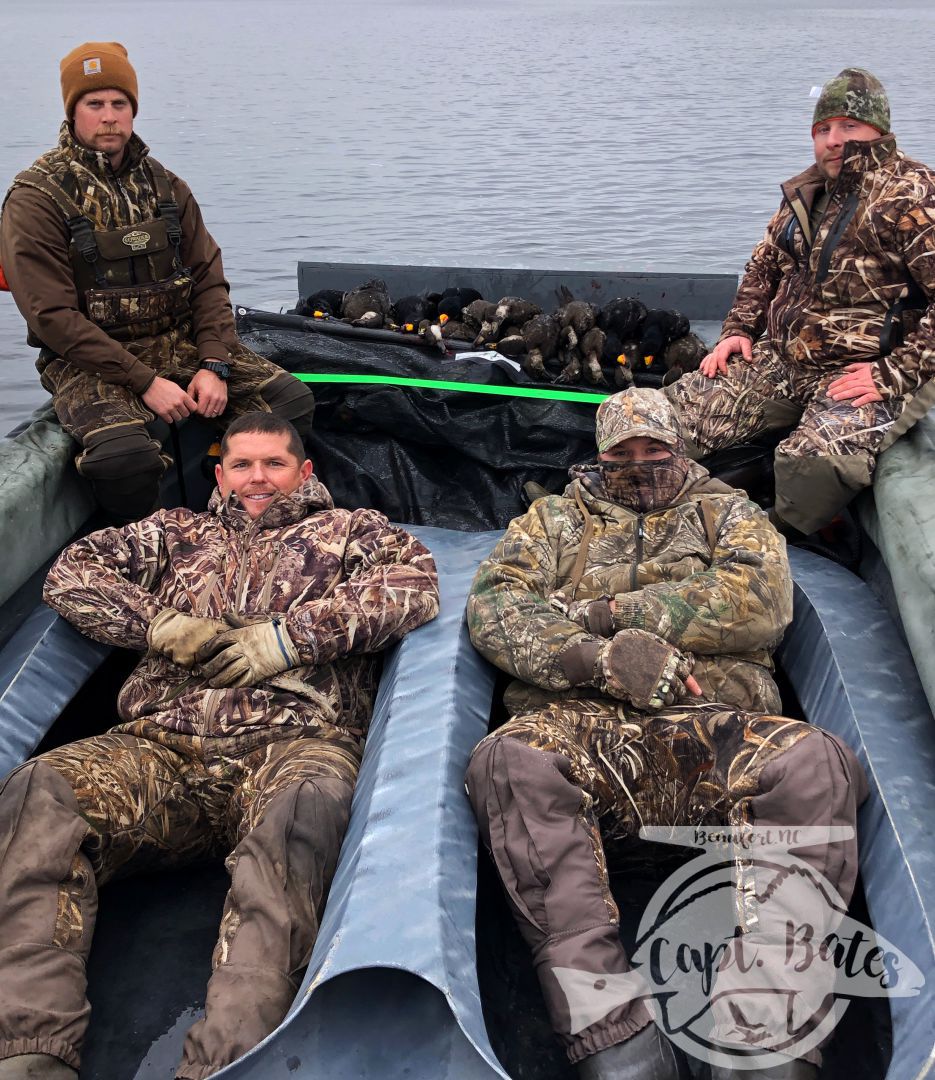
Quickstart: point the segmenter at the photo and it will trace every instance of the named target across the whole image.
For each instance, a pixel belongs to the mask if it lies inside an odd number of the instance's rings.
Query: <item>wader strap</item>
[[[708,544],[711,550],[712,556],[715,550],[717,542],[717,529],[715,521],[715,513],[714,508],[709,500],[701,499],[696,505],[705,533]]]
[[[906,310],[919,310],[927,307],[928,302],[924,292],[913,278],[909,277],[907,282],[908,290],[906,296],[896,301],[887,312],[879,334],[880,346],[880,357],[887,356],[893,349],[902,343],[902,313]]]
[[[149,157],[148,163],[157,199],[157,207],[160,218],[165,221],[168,240],[173,246],[175,253],[175,270],[181,272],[183,268],[181,257],[181,244],[182,234],[178,204],[175,200],[166,169],[157,161]]]
[[[73,244],[84,260],[93,267],[97,286],[106,288],[108,283],[99,263],[99,252],[91,220],[83,215],[79,206],[61,187],[50,180],[45,174],[33,169],[27,169],[17,175],[14,182],[35,188],[50,197],[63,213]]]
[[[593,533],[593,519],[584,505],[576,486],[574,493],[575,501],[584,519],[584,527],[578,553],[571,573],[571,598],[575,599],[576,591],[582,577],[590,543]]]

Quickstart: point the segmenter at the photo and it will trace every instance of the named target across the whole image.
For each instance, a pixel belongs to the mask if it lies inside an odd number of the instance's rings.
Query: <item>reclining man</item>
[[[136,870],[225,856],[231,879],[207,992],[206,1015],[188,1033],[178,1077],[201,1080],[249,1050],[280,1023],[293,999],[316,937],[319,916],[341,847],[379,670],[373,654],[435,616],[439,598],[434,563],[425,547],[374,510],[335,510],[292,425],[266,411],[235,419],[225,435],[210,511],[162,510],[137,523],[97,532],[65,549],[48,575],[45,600],[92,639],[145,652],[117,700],[120,723],[105,734],[60,747],[22,765],[0,785],[0,1080],[75,1077],[89,1015],[84,983],[99,884]]]
[[[469,600],[468,621],[473,643],[488,660],[515,678],[503,699],[511,718],[477,746],[468,769],[467,790],[521,932],[530,947],[553,1029],[587,1080],[677,1080],[680,1066],[641,999],[627,1000],[579,1031],[571,1018],[577,1006],[560,969],[587,973],[592,985],[630,970],[606,870],[605,843],[636,836],[641,825],[852,825],[866,786],[862,770],[851,751],[834,737],[803,722],[782,718],[770,657],[791,617],[791,581],[783,539],[742,492],[728,488],[686,457],[675,409],[660,390],[634,388],[605,399],[597,413],[598,464],[573,468],[565,494],[539,499],[517,520],[478,570]],[[856,841],[813,849],[809,860],[848,898],[856,876]],[[801,1058],[785,1057],[774,1070],[742,1074],[781,1080],[814,1080],[817,1050]],[[754,1045],[758,1027],[742,998],[726,1041]],[[717,1079],[734,1074],[716,1067]]]
[[[824,86],[814,111],[812,131],[816,164],[782,185],[783,200],[751,258],[716,347],[702,362],[700,370],[677,381],[667,391],[680,409],[685,433],[700,456],[746,440],[764,431],[797,425],[775,450],[775,522],[789,535],[812,532],[830,522],[859,490],[871,484],[877,456],[935,403],[931,380],[935,363],[935,173],[898,151],[891,133],[889,103],[880,81],[863,69],[847,68]]]
[[[36,364],[63,428],[82,445],[76,463],[112,522],[136,520],[156,508],[159,481],[171,461],[160,449],[167,425],[194,414],[221,424],[251,409],[270,410],[302,428],[310,424],[314,401],[306,385],[242,345],[237,338],[220,251],[203,222],[200,209],[187,185],[154,160],[133,127],[138,101],[137,77],[122,44],[91,42],[77,47],[61,61],[61,85],[66,115],[56,147],[15,178],[0,216],[0,260],[14,298],[27,324],[29,344],[42,348]]]

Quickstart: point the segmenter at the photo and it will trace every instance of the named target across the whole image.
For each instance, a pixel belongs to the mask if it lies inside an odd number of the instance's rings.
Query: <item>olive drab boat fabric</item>
[[[302,666],[266,681],[260,688],[213,690],[197,671],[179,667],[160,654],[146,654],[122,688],[117,704],[121,721],[149,719],[177,732],[215,736],[248,733],[259,725],[346,731],[358,739],[364,735],[372,706],[378,663],[372,655],[435,615],[438,605],[436,574],[430,554],[419,542],[375,511],[334,509],[329,493],[314,476],[294,494],[280,497],[261,517],[251,522],[233,496],[225,499],[216,490],[206,515],[182,508],[162,511],[123,529],[104,529],[67,547],[50,571],[44,591],[45,600],[90,638],[145,652],[148,622],[169,605],[186,614],[219,618],[230,611],[247,620],[283,612],[287,631],[298,650]]]
[[[930,381],[935,368],[935,198],[935,172],[897,150],[895,138],[891,134],[869,142],[848,142],[837,182],[831,182],[828,203],[813,229],[811,209],[827,184],[815,165],[783,185],[783,202],[751,256],[733,306],[723,324],[722,339],[740,334],[753,341],[753,363],[731,362],[726,373],[711,380],[698,372],[685,376],[666,390],[679,407],[686,434],[703,454],[738,443],[765,429],[799,425],[776,449],[777,510],[785,521],[806,533],[825,523],[859,490],[872,481],[876,455],[915,422],[935,400]],[[829,383],[852,362],[871,362],[873,381],[883,400],[855,408],[849,401],[834,402],[825,395]]]

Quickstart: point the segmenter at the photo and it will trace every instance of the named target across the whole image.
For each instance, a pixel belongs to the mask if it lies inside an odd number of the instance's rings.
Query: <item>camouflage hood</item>
[[[121,690],[117,708],[123,721],[148,720],[190,735],[243,735],[260,726],[282,725],[311,729],[333,727],[360,738],[369,720],[380,663],[374,654],[435,615],[438,608],[437,577],[431,555],[417,540],[375,511],[335,509],[326,488],[314,476],[298,490],[275,501],[257,519],[250,519],[236,500],[215,494],[207,514],[181,508],[163,511],[120,529],[104,529],[67,547],[49,573],[44,594],[46,601],[89,637],[146,653]],[[234,615],[241,623],[281,615],[302,664],[255,687],[216,690],[208,687],[199,670],[179,667],[160,653],[146,651],[149,622],[168,606],[189,615],[220,619]]]

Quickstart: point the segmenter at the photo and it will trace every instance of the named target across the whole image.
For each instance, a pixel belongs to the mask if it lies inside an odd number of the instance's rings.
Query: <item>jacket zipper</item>
[[[255,525],[252,521],[245,530],[241,548],[241,556],[234,596],[235,596],[235,607],[237,614],[244,614],[243,607],[244,607],[243,598],[241,594],[244,584],[244,576],[246,567],[248,547],[255,529]]]
[[[857,209],[859,198],[857,192],[852,192],[845,200],[823,243],[815,280],[815,284],[820,284],[827,276],[830,266],[831,257],[844,231],[855,214]]]
[[[636,544],[634,563],[631,570],[631,591],[636,593],[638,586],[638,567],[642,560],[644,531],[643,523],[644,519],[642,514],[637,514],[637,521]]]

